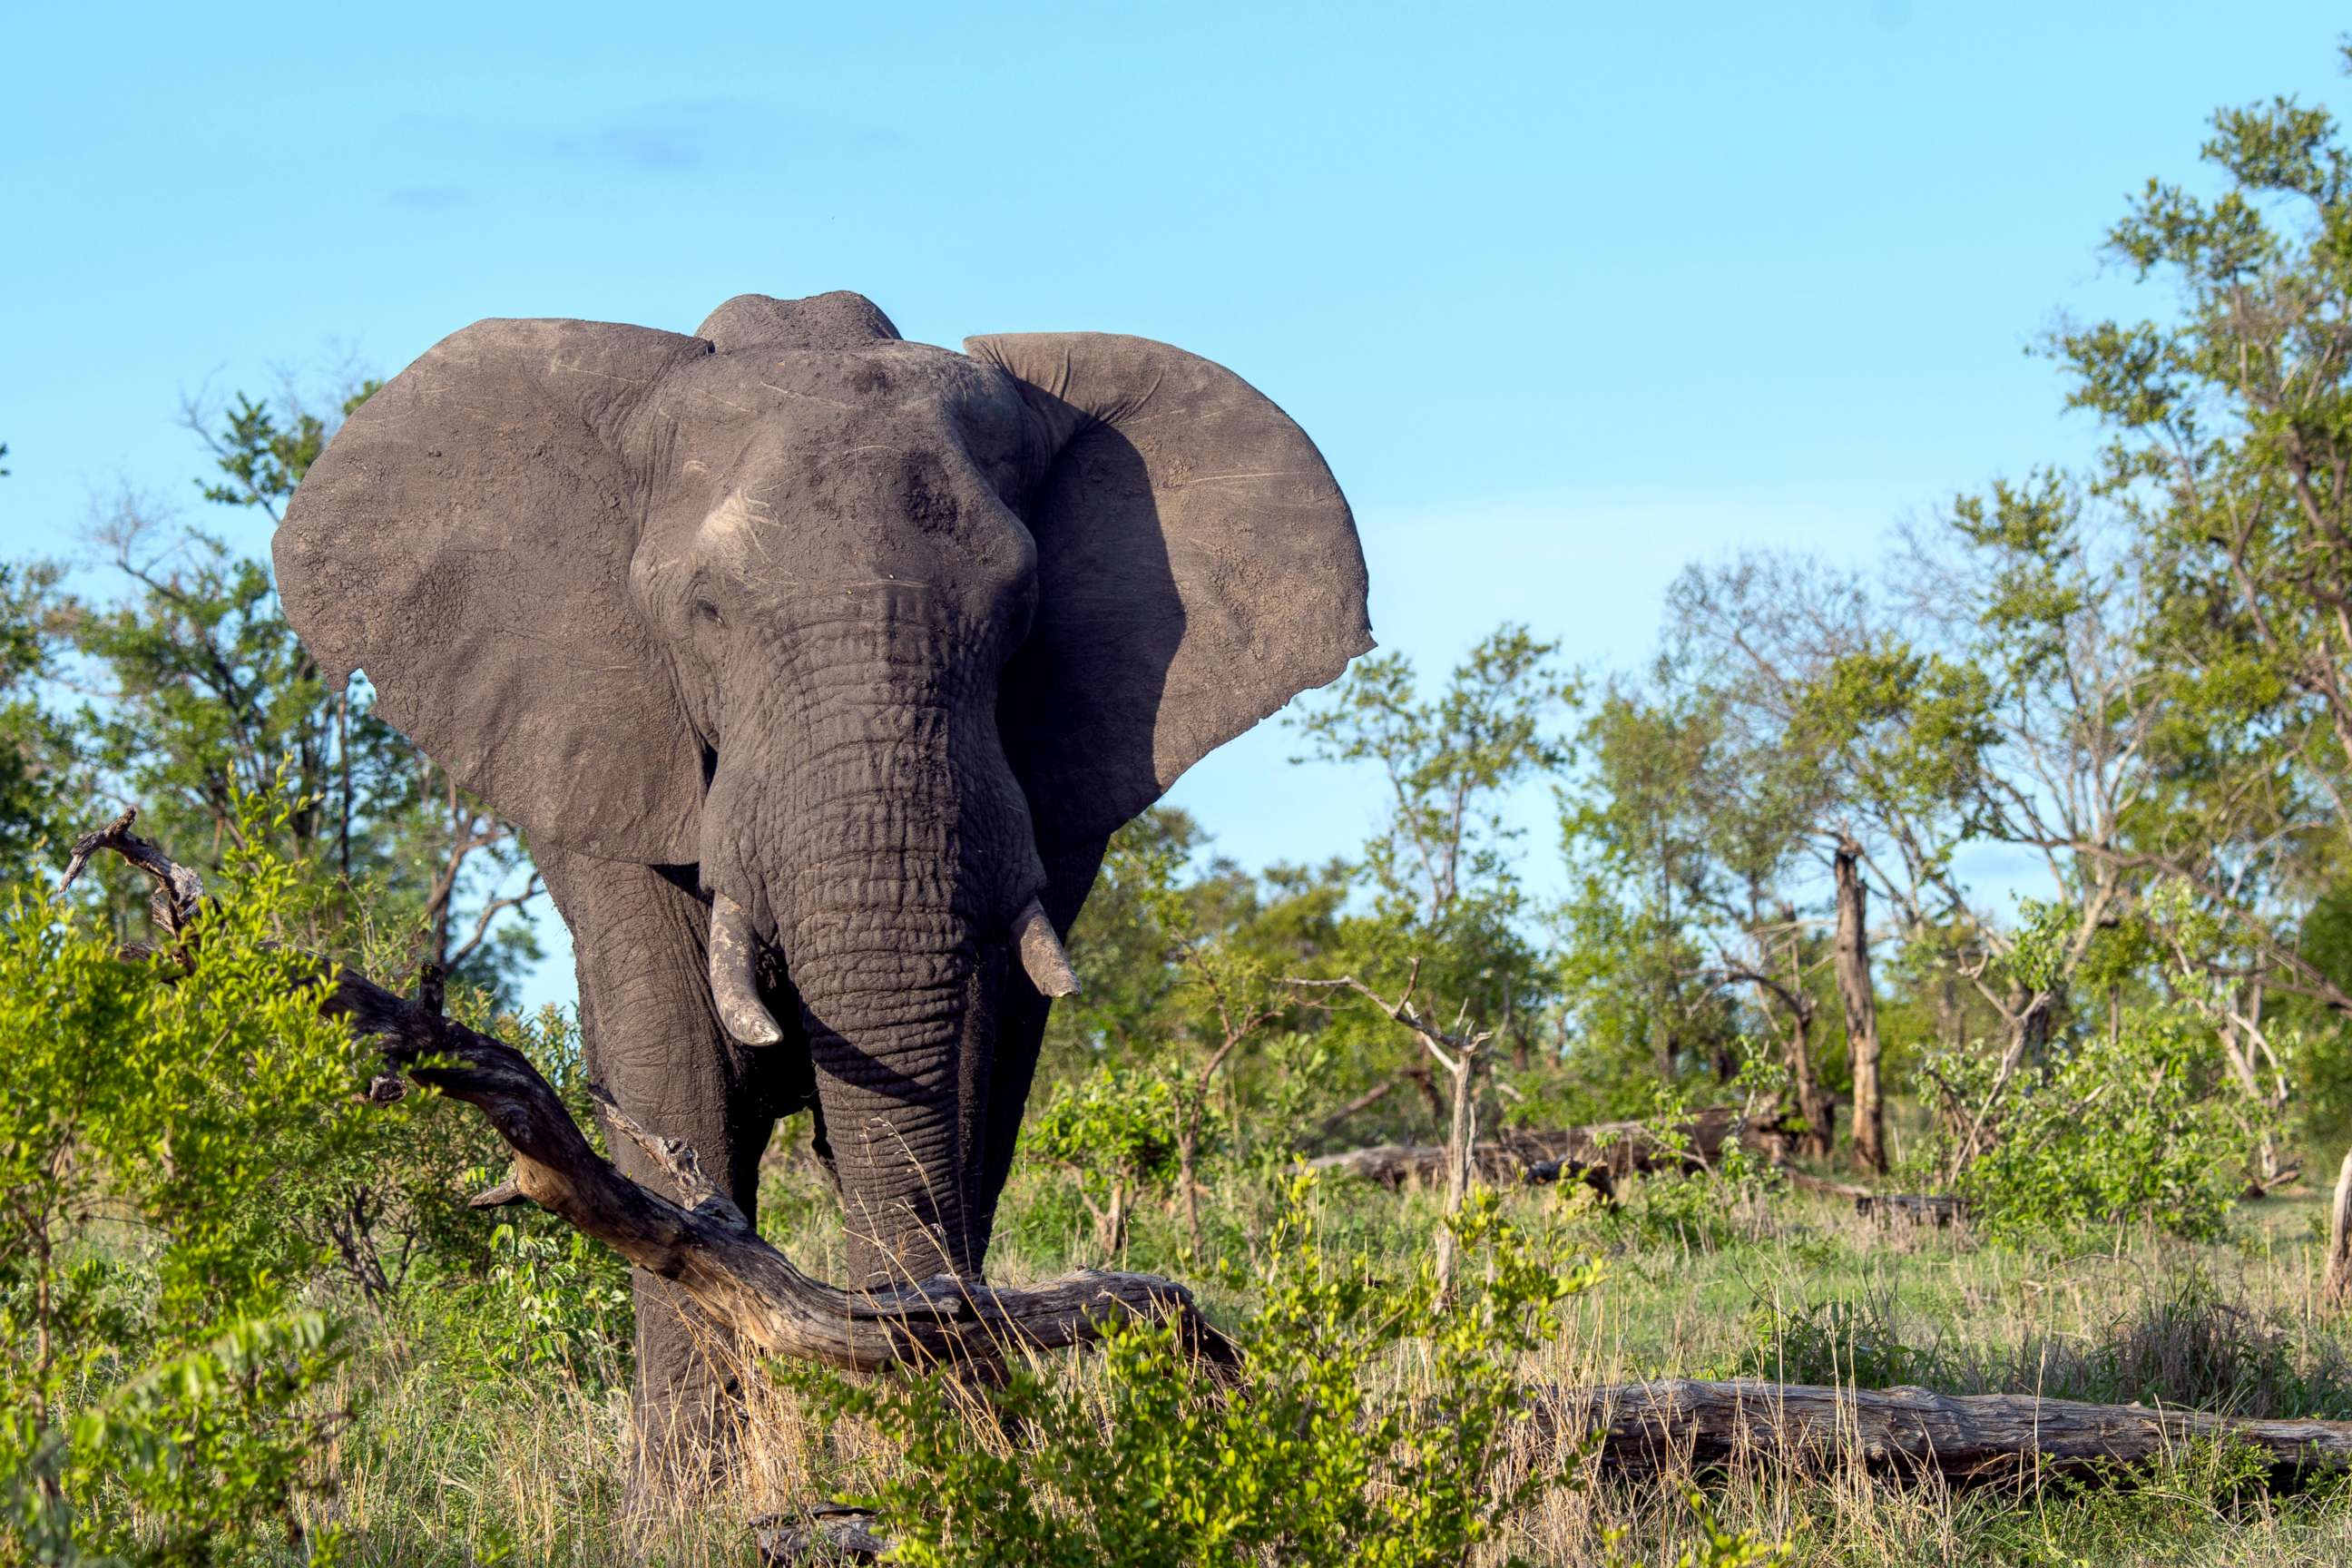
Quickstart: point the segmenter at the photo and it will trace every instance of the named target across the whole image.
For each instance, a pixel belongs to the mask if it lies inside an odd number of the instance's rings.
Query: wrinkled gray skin
[[[1369,648],[1363,565],[1348,508],[1312,444],[1276,407],[1225,370],[1158,342],[1102,334],[1045,333],[970,340],[963,353],[905,342],[868,300],[835,293],[795,301],[740,296],[691,335],[570,321],[486,321],[444,340],[359,409],[305,478],[274,545],[286,610],[331,678],[364,668],[383,713],[524,831],[575,942],[589,1069],[635,1118],[691,1145],[747,1214],[773,1120],[811,1104],[845,1209],[854,1283],[980,1275],[1048,1008],[1010,948],[1010,924],[1033,897],[1065,932],[1096,877],[1106,839],[1200,757]],[[709,1432],[723,1399],[663,1282],[637,1279],[641,1418],[656,1451]],[[746,1045],[720,1025],[708,959],[714,896],[747,910],[759,991],[783,1037]]]

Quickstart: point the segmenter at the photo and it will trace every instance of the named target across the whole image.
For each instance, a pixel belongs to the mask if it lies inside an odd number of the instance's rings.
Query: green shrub
[[[100,1559],[197,1564],[237,1556],[241,1543],[299,1536],[296,1501],[342,1418],[324,1389],[341,1352],[334,1320],[303,1308],[302,1287],[325,1260],[317,1210],[332,1198],[311,1179],[372,1134],[352,1090],[362,1079],[360,1054],[346,1028],[317,1014],[323,983],[310,962],[272,941],[299,901],[291,868],[260,856],[232,855],[235,895],[194,921],[184,964],[170,956],[123,962],[109,934],[31,891],[19,891],[0,918],[0,1559],[62,1563]],[[248,805],[249,842],[267,839],[268,821]],[[330,1543],[306,1542],[315,1561]]]
[[[1854,1298],[1790,1303],[1759,1301],[1748,1319],[1751,1342],[1734,1373],[1790,1384],[1870,1388],[1942,1384],[1948,1378],[1944,1358],[1935,1350],[1905,1342],[1896,1301],[1891,1291],[1867,1289]]]
[[[1078,1190],[1097,1222],[1097,1248],[1108,1257],[1124,1248],[1129,1207],[1139,1194],[1165,1191],[1176,1173],[1181,1108],[1174,1085],[1160,1073],[1129,1068],[1099,1068],[1082,1079],[1059,1087],[1046,1104],[1028,1118],[1021,1145],[1032,1157],[1064,1166],[1075,1175]]]
[[[1736,1140],[1727,1140],[1712,1166],[1686,1170],[1673,1168],[1688,1154],[1691,1109],[1681,1086],[1654,1085],[1649,1115],[1643,1121],[1642,1136],[1656,1151],[1654,1169],[1634,1180],[1624,1202],[1605,1213],[1604,1225],[1622,1237],[1644,1245],[1719,1249],[1747,1239],[1784,1180],[1769,1162]]]
[[[1558,1455],[1520,1472],[1510,1455],[1512,1426],[1525,1402],[1517,1363],[1553,1334],[1558,1307],[1592,1281],[1589,1267],[1561,1271],[1537,1258],[1485,1197],[1455,1222],[1465,1255],[1454,1300],[1444,1303],[1429,1269],[1390,1279],[1320,1247],[1302,1176],[1267,1237],[1256,1280],[1262,1305],[1241,1335],[1249,1358],[1236,1383],[1223,1386],[1184,1357],[1171,1329],[1134,1323],[1112,1331],[1093,1361],[1013,1371],[1001,1387],[974,1390],[940,1376],[890,1375],[860,1385],[829,1374],[790,1373],[833,1411],[873,1420],[904,1458],[863,1501],[885,1515],[899,1562],[924,1565],[1199,1564],[1266,1561],[1290,1565],[1451,1563],[1498,1542],[1505,1519],[1540,1494],[1577,1481],[1574,1455]]]
[[[2160,1280],[2147,1297],[2116,1313],[2088,1333],[2036,1336],[2024,1342],[2007,1378],[2010,1387],[2096,1403],[2160,1405],[2261,1418],[2342,1417],[2352,1414],[2352,1374],[2341,1339],[2325,1322],[2280,1318],[2245,1300],[2226,1296],[2210,1275],[2199,1268]]]
[[[2020,1074],[1992,1106],[1990,1148],[1959,1168],[1955,1190],[1969,1205],[1972,1221],[1989,1235],[2071,1234],[2121,1222],[2146,1225],[2193,1240],[2218,1237],[2243,1185],[2252,1142],[2246,1101],[2224,1071],[2209,1026],[2183,1006],[2134,1009],[2116,1034],[2101,1031],[2053,1045],[2047,1063]],[[1956,1103],[1981,1103],[1990,1093],[1993,1064],[1981,1053],[1939,1057],[1932,1065]]]

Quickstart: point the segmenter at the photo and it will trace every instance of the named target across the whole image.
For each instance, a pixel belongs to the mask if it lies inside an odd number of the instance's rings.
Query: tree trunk
[[[1441,1226],[1435,1239],[1435,1264],[1440,1301],[1450,1299],[1455,1240],[1450,1223],[1463,1211],[1473,1177],[1475,1160],[1476,1116],[1476,1071],[1480,1062],[1481,1047],[1460,1048],[1448,1067],[1453,1096],[1444,1163],[1447,1187],[1444,1213],[1447,1225]]]
[[[1833,857],[1836,901],[1835,967],[1849,1044],[1853,1089],[1853,1135],[1856,1157],[1873,1172],[1884,1174],[1888,1167],[1885,1148],[1880,1069],[1881,1053],[1871,972],[1867,920],[1867,889],[1859,873],[1860,845],[1850,837],[1842,837]]]
[[[1199,1135],[1200,1109],[1197,1103],[1187,1103],[1179,1131],[1178,1150],[1179,1166],[1178,1175],[1190,1251],[1196,1258],[1202,1250],[1197,1187],[1197,1153]]]
[[[2050,993],[2035,993],[2023,1001],[2021,1010],[2013,1021],[2014,1044],[2012,1048],[2019,1062],[2037,1063],[2046,1055],[2055,999]]]
[[[2258,977],[2243,988],[2243,1006],[2235,1005],[2237,993],[2220,1010],[2218,1037],[2233,1075],[2250,1100],[2263,1109],[2264,1120],[2258,1132],[2252,1186],[2256,1194],[2266,1192],[2289,1175],[2279,1138],[2294,1088],[2270,1046],[2262,1021],[2266,988]]]
[[[1127,1186],[1124,1177],[1113,1179],[1109,1195],[1109,1206],[1103,1225],[1102,1249],[1107,1263],[1122,1258],[1126,1245],[1127,1215]]]
[[[2352,1152],[2347,1152],[2333,1194],[2328,1241],[2323,1277],[2322,1296],[2326,1306],[2340,1310],[2352,1304]]]
[[[1820,1081],[1811,1047],[1810,1033],[1814,1013],[1809,1003],[1792,1011],[1789,1061],[1799,1111],[1807,1127],[1799,1135],[1801,1146],[1811,1157],[1824,1158],[1832,1151],[1834,1107]]]
[[[1938,962],[1937,977],[1931,989],[1937,1044],[1945,1052],[1957,1052],[1962,1045],[1965,1024],[1965,1006],[1958,978],[1951,970],[1948,960]]]

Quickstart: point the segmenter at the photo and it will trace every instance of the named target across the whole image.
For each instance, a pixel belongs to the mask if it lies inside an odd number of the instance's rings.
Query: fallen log
[[[1856,1214],[1870,1217],[1901,1220],[1914,1225],[1942,1228],[1953,1226],[1966,1214],[1963,1200],[1948,1194],[1865,1194],[1853,1198]]]
[[[1819,1476],[1855,1467],[1877,1476],[1915,1479],[1933,1475],[1956,1487],[1982,1486],[2038,1474],[2091,1478],[2178,1453],[2192,1444],[2221,1439],[2249,1446],[2264,1455],[2273,1479],[2352,1466],[2352,1422],[2240,1418],[2193,1411],[2097,1405],[2025,1394],[1954,1395],[1919,1388],[1864,1390],[1732,1380],[1665,1379],[1649,1383],[1535,1391],[1528,1415],[1549,1443],[1563,1447],[1592,1441],[1594,1463],[1610,1476],[1631,1479],[1683,1476],[1695,1469],[1748,1462]],[[860,1508],[817,1508],[807,1521],[761,1521],[762,1561],[776,1565],[875,1559],[889,1551],[885,1521]]]
[[[1552,1392],[1540,1396],[1530,1414],[1563,1442],[1598,1436],[1600,1462],[1614,1474],[1639,1475],[1748,1459],[1811,1471],[1858,1463],[1875,1473],[1939,1476],[1958,1485],[2009,1479],[2034,1468],[2081,1476],[2157,1458],[2199,1441],[2224,1438],[2261,1450],[2276,1471],[2352,1466],[2352,1423],[2301,1419],[2250,1419],[2185,1410],[2096,1405],[2024,1394],[1952,1395],[1918,1388],[1865,1390],[1779,1384],[1751,1380],[1673,1380]]]
[[[888,1552],[891,1542],[878,1532],[879,1518],[872,1510],[854,1505],[829,1503],[814,1506],[803,1520],[787,1515],[755,1516],[751,1521],[758,1560],[765,1568],[799,1568],[803,1564],[872,1563]]]
[[[1965,1203],[1957,1197],[1937,1194],[1885,1194],[1865,1186],[1819,1177],[1790,1167],[1782,1167],[1781,1174],[1799,1191],[1818,1193],[1850,1199],[1857,1214],[1868,1217],[1902,1219],[1913,1224],[1944,1227],[1956,1224],[1966,1214]]]
[[[1662,1139],[1649,1123],[1627,1121],[1555,1130],[1512,1129],[1475,1145],[1473,1161],[1480,1175],[1489,1181],[1546,1182],[1581,1179],[1608,1191],[1613,1183],[1635,1173],[1664,1169],[1697,1169],[1713,1165],[1732,1140],[1769,1157],[1777,1152],[1790,1131],[1779,1121],[1748,1117],[1740,1108],[1723,1106],[1696,1110],[1678,1128],[1679,1139]],[[1445,1152],[1442,1145],[1389,1144],[1328,1153],[1309,1162],[1313,1169],[1349,1173],[1393,1188],[1410,1180],[1433,1181],[1444,1174]]]
[[[375,1041],[389,1068],[484,1113],[513,1154],[511,1178],[480,1197],[486,1204],[526,1197],[639,1267],[675,1283],[716,1320],[736,1330],[754,1352],[869,1371],[890,1363],[997,1363],[1016,1350],[1052,1350],[1097,1340],[1108,1323],[1131,1317],[1171,1321],[1194,1353],[1218,1366],[1236,1363],[1235,1347],[1203,1319],[1184,1286],[1155,1276],[1083,1269],[1024,1289],[938,1278],[880,1291],[847,1291],[809,1277],[759,1235],[738,1207],[702,1175],[695,1152],[682,1142],[655,1137],[599,1094],[607,1126],[650,1154],[679,1194],[675,1202],[625,1177],[595,1152],[554,1090],[520,1050],[441,1015],[438,975],[427,973],[417,1000],[401,996],[350,969],[319,960],[322,1015],[346,1019],[356,1033]],[[152,912],[184,953],[201,939],[202,879],[131,831],[134,810],[75,844],[64,887],[101,850],[116,853],[158,883]],[[369,1086],[370,1098],[395,1099],[403,1083],[388,1077]]]

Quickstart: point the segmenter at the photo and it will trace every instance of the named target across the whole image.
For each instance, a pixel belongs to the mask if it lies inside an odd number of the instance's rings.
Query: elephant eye
[[[708,599],[698,597],[693,605],[694,615],[698,619],[715,626],[723,624],[722,618],[717,606]]]

